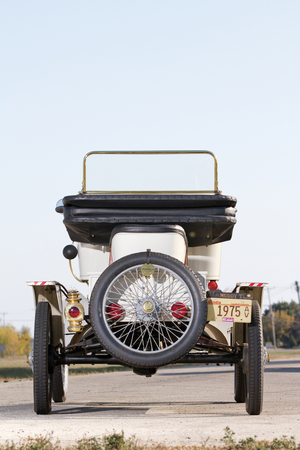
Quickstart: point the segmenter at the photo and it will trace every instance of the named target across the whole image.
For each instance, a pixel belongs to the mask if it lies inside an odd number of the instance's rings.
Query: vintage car
[[[234,401],[245,403],[247,412],[252,415],[261,414],[263,398],[264,349],[263,345],[261,311],[264,283],[237,283],[233,289],[223,292],[218,288],[222,243],[231,239],[236,219],[236,199],[219,192],[217,159],[210,151],[181,151],[98,151],[87,153],[83,163],[83,185],[79,194],[67,196],[57,203],[56,212],[63,214],[63,221],[71,241],[63,250],[75,279],[86,286],[85,295],[77,290],[67,290],[62,283],[54,281],[32,281],[27,283],[33,287],[36,307],[34,345],[30,360],[34,375],[34,409],[37,414],[48,414],[51,410],[51,402],[63,402],[66,398],[68,366],[74,364],[105,364],[122,365],[132,369],[135,374],[150,377],[162,366],[176,364],[234,364]],[[72,262],[75,258],[78,262],[77,275]]]

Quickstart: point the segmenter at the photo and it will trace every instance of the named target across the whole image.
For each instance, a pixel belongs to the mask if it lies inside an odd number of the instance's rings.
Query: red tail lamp
[[[74,306],[70,308],[68,312],[70,316],[70,317],[75,318],[76,318],[80,315],[80,311],[78,307]]]
[[[211,290],[216,290],[218,289],[218,285],[216,281],[212,280],[208,283],[208,289]]]
[[[122,307],[117,303],[111,303],[107,306],[106,311],[106,312],[109,318],[113,320],[117,320],[120,319],[123,313],[124,312]]]
[[[175,318],[180,319],[181,319],[186,316],[187,312],[187,307],[184,303],[180,302],[177,302],[173,304],[171,308],[172,314]]]

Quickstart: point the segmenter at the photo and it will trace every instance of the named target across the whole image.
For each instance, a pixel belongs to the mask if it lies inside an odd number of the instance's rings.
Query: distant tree
[[[0,345],[5,345],[6,349],[5,352],[5,356],[13,356],[18,353],[19,343],[19,338],[18,334],[13,326],[9,325],[4,327],[2,325],[0,328]]]
[[[30,343],[31,339],[30,334],[30,329],[24,326],[19,334],[11,324],[7,326],[0,326],[0,345],[4,345],[6,348],[5,352],[5,356],[24,355],[28,354],[30,351]]]
[[[21,330],[21,332],[19,336],[20,339],[19,344],[18,354],[21,355],[25,355],[30,353],[30,341],[31,343],[30,329],[29,327],[23,326]]]
[[[277,342],[278,341],[282,343],[284,347],[290,347],[291,345],[291,339],[293,327],[294,320],[294,316],[289,315],[285,310],[278,311],[278,310],[274,312],[275,328]]]
[[[296,340],[294,336],[293,335],[292,333],[290,336],[290,347],[297,347],[297,345],[298,345]]]
[[[294,317],[294,320],[292,334],[296,341],[297,345],[300,345],[300,315],[298,315]]]
[[[293,301],[291,303],[285,302],[279,302],[273,305],[274,322],[277,346],[290,347],[295,347],[300,345],[300,326],[299,305]],[[263,319],[263,330],[265,342],[273,342],[272,326],[271,321],[271,314],[269,310],[264,312]]]
[[[264,339],[265,343],[272,342],[273,342],[272,325],[270,313],[269,315],[265,315],[265,313],[262,318],[263,326],[263,331]]]
[[[299,315],[300,313],[300,308],[298,303],[297,303],[293,300],[291,300],[291,302],[284,301],[280,301],[276,303],[272,304],[272,308],[273,312],[280,311],[285,311],[288,315],[292,316]],[[264,312],[264,316],[268,316],[270,312],[269,308]]]

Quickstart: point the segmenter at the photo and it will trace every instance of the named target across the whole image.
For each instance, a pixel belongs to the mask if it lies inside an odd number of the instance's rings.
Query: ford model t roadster
[[[63,254],[68,259],[72,273],[78,281],[86,284],[88,292],[84,295],[76,290],[67,290],[60,282],[42,281],[27,282],[33,287],[36,307],[34,345],[30,360],[34,375],[34,409],[37,414],[48,414],[51,410],[51,402],[63,402],[66,398],[68,366],[72,364],[116,364],[132,368],[134,373],[148,377],[154,375],[159,367],[172,364],[234,364],[234,401],[245,403],[247,413],[254,415],[261,414],[263,397],[263,352],[261,309],[264,283],[239,283],[230,291],[222,292],[218,287],[220,273],[221,243],[230,240],[236,220],[236,198],[220,194],[218,186],[217,160],[212,153],[205,151],[151,151],[121,152],[103,151],[86,154],[83,166],[83,186],[79,194],[67,196],[57,203],[56,212],[63,214],[63,221],[72,242],[64,248]],[[78,261],[78,270],[71,264],[75,257]]]

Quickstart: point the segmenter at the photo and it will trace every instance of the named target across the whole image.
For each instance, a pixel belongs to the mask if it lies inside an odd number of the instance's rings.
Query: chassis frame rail
[[[62,355],[54,355],[53,361],[54,365],[86,364],[90,364],[93,365],[97,364],[118,365],[125,365],[117,359],[108,355],[70,355],[64,354]],[[234,353],[222,355],[216,355],[190,354],[186,355],[175,363],[176,364],[236,364],[240,362],[242,358],[242,352],[237,352],[239,353]]]

